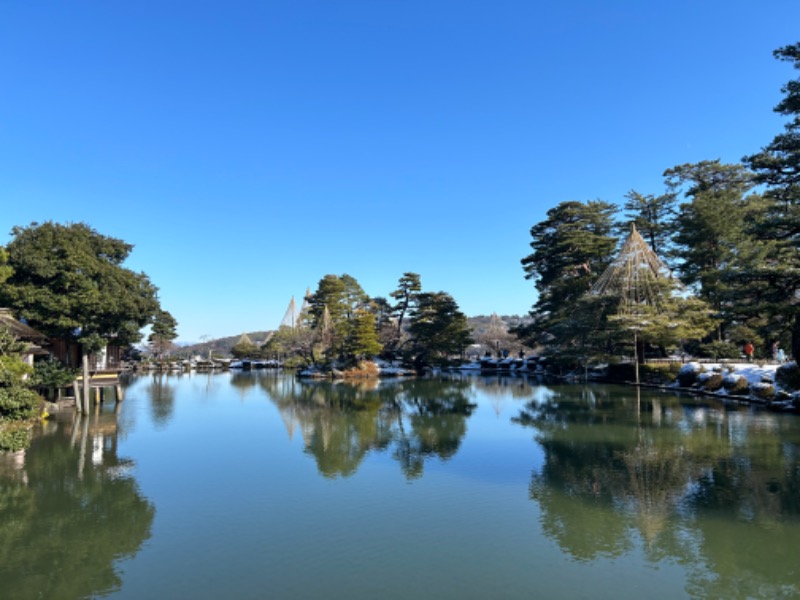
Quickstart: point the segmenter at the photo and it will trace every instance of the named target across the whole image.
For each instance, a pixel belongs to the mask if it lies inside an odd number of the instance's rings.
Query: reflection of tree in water
[[[400,463],[406,477],[410,479],[421,477],[425,460],[435,456],[445,461],[456,454],[467,429],[466,421],[476,406],[469,402],[468,392],[470,388],[469,383],[441,380],[436,382],[428,381],[421,386],[419,381],[409,382],[408,390],[394,399],[397,419],[395,451],[393,455]]]
[[[255,374],[251,371],[234,371],[230,377],[230,384],[237,389],[243,394],[252,388],[256,386],[257,382]]]
[[[168,376],[162,373],[157,373],[152,376],[151,381],[147,388],[147,392],[150,402],[152,418],[155,424],[159,426],[164,426],[171,420],[174,410],[175,392],[175,388],[168,383]]]
[[[637,516],[637,528],[650,546],[665,526],[669,517],[674,511],[683,496],[692,477],[697,475],[693,465],[687,460],[681,445],[656,445],[652,439],[648,439],[644,437],[632,449],[621,451],[619,455],[625,467],[622,486],[627,487],[629,511]]]
[[[24,456],[0,458],[0,597],[21,600],[29,598],[85,598],[110,593],[120,588],[121,580],[114,567],[115,561],[133,556],[149,536],[155,510],[151,503],[141,495],[135,481],[130,475],[131,463],[116,456],[116,414],[88,415],[65,422],[48,422],[45,434],[36,436]]]
[[[546,457],[541,471],[532,475],[531,496],[542,508],[542,529],[574,557],[584,560],[625,554],[640,539],[647,557],[654,562],[671,558],[686,566],[689,592],[693,597],[793,597],[800,594],[800,576],[794,566],[800,509],[800,443],[788,444],[768,426],[771,416],[744,420],[739,413],[706,407],[682,407],[679,399],[668,396],[647,396],[641,401],[634,392],[592,393],[569,388],[558,391],[544,402],[530,403],[514,421],[535,428]],[[747,548],[741,547],[742,529],[746,529]]]
[[[303,436],[307,452],[315,457],[320,473],[328,477],[352,475],[370,450],[382,451],[394,444],[393,456],[399,461],[406,476],[412,478],[420,476],[425,460],[434,456],[447,460],[456,453],[466,432],[466,420],[475,406],[468,402],[469,383],[464,382],[415,380],[399,380],[359,382],[302,382],[278,378],[263,381],[262,385],[279,409],[291,437],[298,428]]]

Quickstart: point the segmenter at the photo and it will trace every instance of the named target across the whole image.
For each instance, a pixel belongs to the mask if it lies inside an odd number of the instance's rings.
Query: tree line
[[[547,218],[530,228],[532,253],[521,259],[526,278],[534,281],[538,297],[530,312],[533,322],[515,330],[522,341],[568,363],[625,352],[632,324],[620,318],[619,300],[594,296],[588,292],[613,261],[620,237],[633,224],[652,250],[662,258],[675,276],[661,278],[661,299],[669,299],[672,305],[663,312],[670,320],[657,327],[653,323],[657,311],[641,308],[637,328],[645,330],[640,349],[663,352],[678,348],[699,356],[739,358],[743,343],[752,342],[761,358],[769,356],[776,344],[789,349],[796,360],[800,355],[800,78],[789,81],[782,89],[783,98],[774,110],[788,118],[783,130],[764,148],[733,165],[711,160],[674,166],[664,171],[664,188],[659,194],[630,190],[621,209],[617,205],[599,200],[585,202],[565,201],[548,211]],[[800,70],[800,43],[776,49],[774,56]]]
[[[368,295],[353,276],[329,274],[320,279],[316,289],[305,298],[304,307],[294,325],[282,325],[260,349],[241,341],[231,350],[235,356],[251,356],[257,352],[267,356],[295,357],[301,364],[353,366],[366,359],[380,357],[390,360],[400,360],[419,369],[445,362],[452,356],[462,354],[472,342],[466,317],[450,294],[442,291],[423,291],[419,274],[406,271],[399,279],[396,288],[386,297]]]

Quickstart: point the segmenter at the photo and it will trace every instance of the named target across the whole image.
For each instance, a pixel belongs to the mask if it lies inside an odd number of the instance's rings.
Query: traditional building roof
[[[0,326],[8,330],[13,335],[19,339],[25,341],[39,343],[47,340],[47,336],[18,320],[12,314],[11,309],[5,308],[0,308]]]

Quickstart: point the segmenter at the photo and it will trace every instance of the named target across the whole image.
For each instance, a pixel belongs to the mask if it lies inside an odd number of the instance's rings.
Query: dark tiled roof
[[[12,314],[10,309],[4,308],[0,308],[0,327],[6,328],[16,337],[21,340],[35,342],[43,341],[47,339],[45,335],[16,319]]]

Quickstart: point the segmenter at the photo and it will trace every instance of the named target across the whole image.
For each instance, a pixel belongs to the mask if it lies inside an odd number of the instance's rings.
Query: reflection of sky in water
[[[248,377],[204,374],[166,378],[154,388],[152,377],[135,378],[118,415],[102,415],[90,431],[81,482],[135,489],[156,511],[149,538],[115,566],[122,579],[114,598],[182,598],[252,597],[445,598],[498,597],[509,598],[550,597],[635,598],[776,597],[800,591],[792,557],[800,531],[796,499],[800,430],[797,418],[739,409],[643,392],[639,401],[630,388],[530,385],[516,378],[468,378],[459,383],[386,381],[377,386],[306,385],[290,377],[257,372]],[[70,456],[64,481],[76,481],[81,444],[71,447],[68,435],[62,450]],[[85,513],[102,495],[102,486],[86,497]],[[343,410],[344,398],[360,407],[355,411]],[[111,530],[118,537],[126,534],[115,525]],[[746,556],[731,548],[749,548]]]

